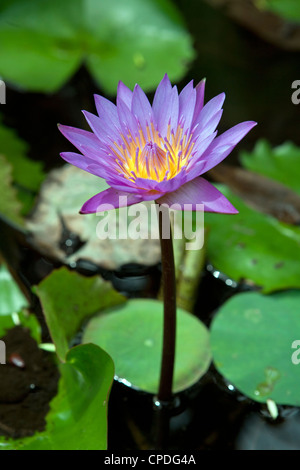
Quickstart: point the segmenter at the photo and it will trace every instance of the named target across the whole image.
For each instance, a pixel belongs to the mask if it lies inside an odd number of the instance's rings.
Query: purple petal
[[[65,161],[83,170],[98,176],[105,177],[106,173],[104,168],[101,168],[101,166],[96,164],[94,160],[84,156],[83,155],[71,152],[64,152],[60,153],[60,155]]]
[[[155,120],[157,121],[159,117],[161,110],[164,106],[165,102],[171,94],[172,90],[172,86],[169,79],[167,74],[165,74],[162,80],[158,86],[155,92],[153,103],[152,107]]]
[[[133,93],[123,82],[119,81],[117,91],[117,107],[119,106],[119,102],[123,102],[131,111],[131,108]]]
[[[204,140],[198,139],[195,144],[193,148],[193,151],[191,156],[189,159],[187,166],[187,171],[190,171],[201,159],[202,165],[203,166],[204,166],[206,162],[202,160],[202,156],[207,149],[211,144],[215,138],[217,134],[217,130],[215,132],[205,138]],[[200,174],[198,174],[194,176],[198,176]],[[194,178],[188,178],[190,179],[188,180],[192,179]]]
[[[135,115],[141,126],[145,135],[147,135],[146,131],[146,127],[153,119],[152,108],[147,97],[141,88],[137,85],[135,85],[133,93],[132,103],[131,110],[134,115]]]
[[[181,172],[176,175],[172,178],[171,179],[159,182],[155,182],[155,185],[152,187],[157,191],[158,191],[163,194],[175,191],[187,181],[186,177],[186,173],[183,169]]]
[[[59,125],[58,127],[61,133],[81,152],[86,156],[93,159],[97,159],[101,156],[105,155],[104,149],[101,145],[98,138],[92,133],[87,131],[69,126]]]
[[[179,103],[178,92],[176,87],[171,88],[171,84],[167,75],[165,75],[163,79],[157,88],[154,98],[152,107],[153,111],[154,120],[161,135],[164,137],[166,136],[169,123],[172,129],[176,130],[178,124],[179,110]]]
[[[113,123],[108,120],[102,118],[102,119],[87,111],[82,111],[90,127],[103,145],[109,145],[111,142],[119,140],[121,131],[120,128],[116,128]]]
[[[180,205],[182,210],[186,209],[191,210],[200,210],[196,205],[204,204],[204,210],[208,212],[213,212],[233,214],[239,213],[221,192],[203,178],[199,177],[187,183],[174,192],[166,194],[157,200],[160,204],[164,203],[171,207],[174,204]],[[186,203],[190,207],[183,207]]]
[[[245,121],[233,127],[214,139],[214,140],[204,153],[201,158],[201,163],[206,160],[204,165],[201,170],[201,174],[206,172],[218,164],[226,158],[240,141],[257,123],[253,121]]]
[[[204,127],[199,125],[196,125],[196,127],[193,132],[193,138],[196,138],[201,141],[205,139],[210,135],[215,132],[216,129],[219,123],[223,113],[223,110],[221,109],[214,115],[212,117],[206,124]]]
[[[203,108],[194,124],[198,123],[198,128],[203,129],[207,124],[218,112],[222,108],[225,98],[225,93],[221,93],[215,97],[210,100]]]
[[[194,125],[198,119],[200,113],[203,107],[204,101],[204,96],[206,79],[203,79],[196,87],[196,102],[195,106],[193,119],[192,126],[194,126]]]
[[[110,122],[116,127],[118,127],[118,120],[117,107],[112,102],[105,98],[99,95],[94,95],[95,104],[96,106],[97,112],[100,118]]]
[[[118,104],[118,111],[119,121],[124,135],[127,136],[130,132],[133,137],[134,137],[139,134],[138,133],[138,126],[136,118],[131,112],[127,105],[123,102],[121,100]]]
[[[170,98],[165,104],[164,108],[161,109],[160,116],[158,123],[158,130],[162,136],[167,136],[168,127],[170,124],[170,129],[176,132],[178,124],[179,110],[179,105],[178,92],[176,87],[174,87],[171,93]]]
[[[196,101],[196,91],[193,87],[193,80],[185,86],[179,95],[179,122],[183,118],[184,127],[183,125],[184,131],[192,126],[191,125],[194,113]]]
[[[97,194],[85,202],[80,211],[81,214],[87,214],[101,212],[108,210],[115,209],[122,207],[129,206],[142,201],[142,197],[139,195],[135,195],[124,192],[119,191],[112,188],[108,188],[108,189]]]

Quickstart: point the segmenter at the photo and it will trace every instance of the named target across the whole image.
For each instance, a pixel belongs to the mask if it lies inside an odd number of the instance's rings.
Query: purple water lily
[[[68,162],[88,172],[105,179],[110,188],[95,195],[84,204],[80,212],[84,214],[97,212],[100,205],[102,211],[106,203],[117,208],[124,204],[131,205],[146,200],[153,200],[170,205],[176,204],[182,208],[187,203],[196,210],[196,204],[204,204],[204,211],[226,213],[237,213],[236,209],[215,187],[200,176],[225,159],[237,144],[257,123],[250,121],[242,122],[217,137],[216,129],[221,118],[225,94],[221,93],[204,105],[204,95],[205,81],[203,80],[194,88],[192,80],[179,94],[175,85],[173,88],[166,74],[156,89],[152,107],[142,89],[137,84],[132,91],[119,81],[116,105],[99,95],[95,95],[95,103],[99,117],[83,110],[85,117],[93,132],[62,125],[59,126],[60,132],[82,153],[64,152],[60,156]]]

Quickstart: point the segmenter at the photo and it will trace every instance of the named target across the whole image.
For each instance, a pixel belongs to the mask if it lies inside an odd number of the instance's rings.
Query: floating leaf
[[[69,344],[80,328],[84,320],[103,309],[117,305],[125,301],[124,297],[114,290],[109,282],[104,281],[99,277],[86,278],[74,272],[70,272],[64,267],[53,272],[47,277],[35,288],[36,292],[40,299],[52,339],[56,347],[56,351],[62,362],[69,348]]]
[[[137,82],[145,89],[153,89],[161,79],[164,73],[168,72],[171,79],[179,79],[185,73],[187,62],[193,58],[192,40],[184,26],[179,14],[169,0],[126,0],[112,0],[108,3],[95,0],[66,0],[62,2],[58,0],[29,0],[24,3],[22,0],[10,0],[1,3],[0,14],[0,43],[6,45],[0,49],[0,75],[6,80],[32,91],[53,92],[59,89],[79,67],[83,61],[101,87],[110,93],[115,93],[118,81],[122,80],[129,86],[133,86]],[[23,50],[20,55],[20,43]]]
[[[110,354],[114,361],[118,378],[138,388],[151,393],[156,393],[158,389],[162,347],[163,304],[157,300],[134,299],[119,308],[92,318],[84,331],[83,342],[87,343],[91,342],[100,346]],[[175,392],[185,389],[195,383],[206,371],[211,361],[208,331],[198,318],[180,309],[177,309],[177,337],[174,388]]]
[[[249,170],[263,175],[280,182],[296,192],[300,195],[300,148],[296,146],[291,142],[287,142],[277,147],[272,148],[269,142],[262,139],[257,142],[252,152],[241,152],[240,157],[243,166]]]
[[[259,293],[243,293],[235,295],[222,306],[214,318],[211,329],[211,339],[213,359],[217,368],[236,388],[254,400],[265,403],[268,398],[280,404],[300,406],[299,385],[299,367],[292,360],[292,355],[295,351],[292,346],[295,340],[300,340],[300,318],[299,314],[300,290],[282,292],[266,296]]]
[[[59,382],[59,392],[50,404],[51,409],[46,418],[46,430],[30,437],[14,440],[10,439],[0,441],[0,449],[5,450],[105,450],[107,446],[107,410],[108,396],[114,374],[113,364],[111,358],[97,346],[90,344],[76,347],[70,350],[65,358],[66,362],[60,365],[61,378]]]
[[[239,211],[239,214],[233,216],[220,214],[205,214],[205,225],[209,230],[209,236],[207,242],[207,255],[210,262],[214,267],[236,281],[246,280],[261,287],[263,292],[266,293],[280,289],[300,287],[300,264],[296,255],[300,248],[300,228],[285,224],[272,217],[255,211],[247,206],[225,186],[220,186],[222,191]]]

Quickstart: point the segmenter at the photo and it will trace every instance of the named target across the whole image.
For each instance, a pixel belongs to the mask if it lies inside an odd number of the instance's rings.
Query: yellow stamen
[[[187,163],[193,148],[192,135],[183,134],[183,126],[178,126],[175,133],[171,130],[170,125],[168,126],[166,139],[163,139],[155,128],[152,122],[151,127],[146,126],[146,136],[140,127],[138,135],[134,136],[130,133],[127,135],[120,135],[121,143],[115,142],[111,149],[116,158],[117,169],[119,173],[132,182],[137,178],[151,179],[159,182],[165,179],[171,179],[179,173]]]

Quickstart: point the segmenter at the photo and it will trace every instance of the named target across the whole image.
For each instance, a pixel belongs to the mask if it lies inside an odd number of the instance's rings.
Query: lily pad
[[[114,360],[118,379],[139,389],[152,393],[156,393],[158,389],[162,347],[163,304],[155,300],[135,299],[129,301],[123,306],[92,318],[84,331],[83,342],[96,344],[108,352]],[[174,384],[173,389],[177,392],[187,388],[195,383],[206,371],[209,366],[211,359],[208,330],[198,318],[180,309],[177,309],[177,337]]]
[[[46,430],[30,437],[14,440],[10,439],[0,440],[0,449],[7,450],[105,450],[107,446],[107,408],[109,391],[113,380],[114,371],[112,359],[97,346],[91,344],[75,347],[68,352],[64,364],[59,365],[61,376],[58,395],[52,400],[50,405],[51,409],[46,418]]]
[[[280,222],[272,216],[257,212],[246,205],[243,201],[224,186],[218,187],[238,210],[239,214],[235,215],[211,214],[205,214],[205,226],[210,229],[207,241],[207,255],[210,262],[215,268],[237,282],[244,280],[261,287],[263,293],[269,293],[275,290],[300,287],[300,265],[296,254],[300,248],[300,228]]]
[[[124,302],[125,298],[120,294],[114,290],[109,282],[104,281],[99,277],[86,278],[74,272],[70,272],[64,267],[53,272],[38,285],[35,290],[40,299],[48,327],[53,341],[56,347],[56,352],[59,358],[63,361],[68,350],[70,342],[79,330],[84,320],[106,308],[114,306]]]
[[[252,152],[241,152],[240,157],[242,163],[245,168],[252,171],[268,177],[277,181],[283,184],[289,188],[300,194],[300,148],[290,142],[287,142],[274,148],[271,145],[268,141],[261,139],[256,144]]]
[[[6,80],[32,91],[51,92],[57,91],[83,63],[88,69],[101,87],[109,93],[115,93],[118,81],[122,80],[129,86],[133,86],[137,82],[145,89],[153,89],[167,70],[172,80],[176,80],[182,77],[186,69],[188,61],[193,58],[192,40],[181,19],[180,15],[170,1],[138,0],[112,0],[108,3],[95,0],[66,0],[62,2],[58,0],[29,0],[24,3],[22,0],[1,1],[0,14],[0,43],[6,45],[0,49],[0,75]]]
[[[240,391],[254,400],[265,403],[268,398],[282,405],[300,406],[299,385],[299,375],[300,369],[292,359],[294,353],[293,342],[300,339],[300,318],[299,314],[300,294],[299,290],[281,292],[267,296],[257,293],[243,293],[235,295],[222,306],[214,318],[211,328],[211,340],[213,359],[218,370]]]

